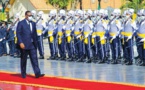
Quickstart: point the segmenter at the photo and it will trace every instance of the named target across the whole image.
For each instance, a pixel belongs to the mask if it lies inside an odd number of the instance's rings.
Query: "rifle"
[[[41,17],[36,21],[36,23],[40,22],[38,21],[42,19]]]

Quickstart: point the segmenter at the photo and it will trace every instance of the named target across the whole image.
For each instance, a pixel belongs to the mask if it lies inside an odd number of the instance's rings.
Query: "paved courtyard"
[[[41,72],[47,74],[45,75],[57,76],[73,78],[85,79],[94,80],[104,81],[111,82],[120,82],[127,83],[140,84],[144,85],[145,83],[145,67],[141,66],[132,65],[130,66],[123,65],[119,64],[115,65],[109,64],[97,64],[93,63],[89,64],[85,63],[69,62],[64,61],[52,60],[47,60],[47,59],[49,56],[49,47],[47,43],[47,40],[44,40],[45,50],[45,59],[43,60],[39,60],[40,68],[41,68]],[[20,60],[19,58],[15,58],[7,56],[2,56],[4,57],[0,57],[0,71],[2,71],[15,72],[20,73]],[[27,65],[27,73],[29,74],[33,74],[32,66],[31,65],[30,60],[28,60]],[[136,56],[136,53],[135,54]]]

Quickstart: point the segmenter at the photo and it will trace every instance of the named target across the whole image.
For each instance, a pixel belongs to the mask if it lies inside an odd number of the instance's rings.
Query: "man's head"
[[[32,19],[32,15],[31,11],[26,11],[25,14],[25,19],[29,20],[30,22]]]

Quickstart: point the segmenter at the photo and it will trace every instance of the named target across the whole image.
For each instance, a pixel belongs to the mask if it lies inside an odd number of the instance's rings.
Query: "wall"
[[[116,8],[120,8],[122,5],[124,1],[125,0],[101,0],[101,8],[105,9],[105,8],[109,7]],[[83,9],[93,9],[94,10],[98,8],[98,0],[82,0],[83,4],[82,3]],[[79,4],[78,7],[79,9]]]
[[[24,19],[25,13],[25,11],[30,10],[31,11],[32,10],[36,10],[36,8],[31,4],[29,0],[15,0],[14,4],[13,4],[9,10],[9,17],[13,17],[16,13],[20,13],[20,20]],[[44,21],[46,21],[48,17],[48,11],[45,11],[43,17],[45,18]],[[38,12],[38,11],[37,10],[37,12]]]
[[[29,3],[29,0],[15,0],[14,4],[12,5],[9,11],[9,17],[12,17],[17,13],[21,14],[20,15],[20,19],[23,19],[25,14],[25,11],[30,10],[36,9],[30,4],[32,3]]]

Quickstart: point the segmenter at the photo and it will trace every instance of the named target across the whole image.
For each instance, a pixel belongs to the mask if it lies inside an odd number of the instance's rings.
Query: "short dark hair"
[[[26,15],[32,11],[26,11],[25,14]]]

